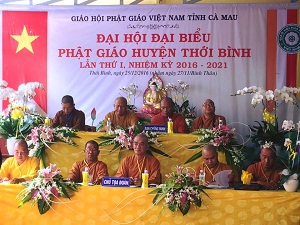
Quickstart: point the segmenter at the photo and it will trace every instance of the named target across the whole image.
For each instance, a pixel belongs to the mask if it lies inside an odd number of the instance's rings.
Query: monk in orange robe
[[[197,166],[195,170],[197,179],[199,176],[200,170],[203,170],[205,173],[205,184],[209,184],[215,181],[214,176],[215,174],[224,170],[232,170],[230,166],[224,163],[219,162],[218,157],[218,153],[215,146],[210,144],[209,144],[205,146],[204,145],[202,152],[203,164]],[[229,183],[232,183],[237,178],[233,173],[228,175]]]
[[[126,98],[122,97],[118,97],[115,101],[114,106],[114,111],[108,113],[105,117],[103,122],[104,126],[101,129],[102,133],[106,131],[106,126],[108,118],[110,118],[111,122],[112,129],[114,130],[119,126],[125,129],[138,124],[138,118],[134,112],[130,111],[128,111],[128,107]]]
[[[265,189],[273,190],[278,188],[280,184],[281,178],[281,173],[283,169],[281,165],[276,162],[276,154],[275,150],[272,149],[272,146],[268,147],[263,147],[260,154],[260,161],[251,165],[247,168],[247,171],[252,174],[252,178],[251,183],[257,183],[261,185]]]
[[[222,121],[222,125],[226,125],[226,120],[223,116],[219,115],[215,115],[215,107],[214,102],[210,99],[206,99],[202,105],[202,115],[193,120],[190,130],[190,132],[192,132],[198,129],[204,128],[208,128],[211,129],[215,127],[217,128],[219,126],[220,122],[220,120]]]
[[[152,116],[151,124],[154,125],[163,125],[167,127],[167,125],[169,118],[172,120],[173,124],[173,129],[174,133],[188,133],[188,128],[186,122],[184,118],[181,114],[177,113],[174,113],[174,105],[175,105],[172,99],[168,97],[165,97],[161,102],[161,113],[158,114],[153,117]]]
[[[81,183],[83,180],[82,176],[82,172],[87,168],[89,176],[90,176],[90,182],[95,185],[100,184],[101,184],[103,176],[108,176],[108,172],[107,165],[103,162],[98,160],[98,156],[100,152],[99,149],[98,143],[92,140],[91,140],[86,143],[84,151],[83,151],[85,155],[85,159],[74,163],[72,167],[69,172],[68,177],[71,180],[77,183]]]
[[[160,164],[158,160],[153,156],[147,154],[146,152],[149,148],[148,141],[148,137],[144,134],[139,134],[135,136],[133,143],[134,155],[126,157],[122,162],[115,176],[118,177],[129,177],[132,185],[141,186],[142,180],[142,174],[146,169],[149,175],[148,184],[160,184],[161,182]]]

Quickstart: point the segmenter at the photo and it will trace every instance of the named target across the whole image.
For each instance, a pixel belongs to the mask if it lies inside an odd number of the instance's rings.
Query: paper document
[[[229,187],[229,184],[228,175],[232,173],[232,170],[224,170],[214,175],[214,178],[217,184],[224,187]]]

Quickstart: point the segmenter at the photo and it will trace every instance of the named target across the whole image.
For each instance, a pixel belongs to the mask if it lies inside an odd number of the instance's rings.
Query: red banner
[[[8,86],[16,90],[20,84],[34,81],[42,83],[44,86],[45,90],[36,90],[37,95],[34,98],[35,102],[47,113],[47,32],[47,20],[48,12],[32,12],[10,11],[3,11],[2,16],[3,25],[2,36],[2,47],[3,63],[3,80],[8,81]],[[7,102],[3,103],[3,108],[7,107]]]

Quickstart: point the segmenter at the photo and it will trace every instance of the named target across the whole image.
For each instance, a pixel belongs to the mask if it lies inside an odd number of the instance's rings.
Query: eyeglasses
[[[214,107],[214,104],[210,103],[206,103],[201,106],[203,107]]]

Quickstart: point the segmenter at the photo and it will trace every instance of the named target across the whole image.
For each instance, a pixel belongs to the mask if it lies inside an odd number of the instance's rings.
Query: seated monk
[[[81,130],[85,130],[85,116],[84,112],[75,108],[75,104],[72,96],[68,95],[64,95],[61,101],[62,109],[63,110],[58,111],[55,116],[51,121],[50,126],[53,127],[62,126],[69,127],[75,129]]]
[[[247,171],[252,174],[251,184],[252,183],[257,183],[261,185],[265,189],[270,190],[274,190],[278,188],[279,188],[280,183],[281,179],[281,173],[283,169],[281,165],[280,164],[276,162],[276,152],[273,146],[269,145],[264,145],[260,153],[260,161],[251,165],[247,168]]]
[[[193,120],[190,130],[190,132],[194,132],[196,130],[203,128],[207,128],[211,129],[214,128],[218,128],[220,119],[222,121],[222,125],[226,125],[226,121],[224,117],[220,115],[215,115],[215,107],[214,102],[210,99],[206,99],[202,105],[202,115]]]
[[[174,133],[188,133],[188,128],[186,122],[184,118],[181,114],[177,113],[174,113],[174,105],[175,105],[172,99],[168,97],[165,97],[161,102],[161,113],[158,114],[152,117],[151,122],[152,125],[163,125],[167,127],[167,125],[169,118],[173,121],[173,129]]]
[[[106,131],[106,126],[108,118],[110,118],[111,122],[111,126],[112,130],[114,130],[119,126],[125,129],[130,128],[128,127],[134,126],[138,124],[138,118],[134,112],[128,110],[127,99],[123,97],[119,97],[115,99],[114,107],[114,111],[107,113],[105,117],[103,122],[104,126],[101,129],[102,133]]]
[[[202,154],[203,164],[197,166],[195,170],[197,179],[199,176],[200,170],[203,170],[205,173],[205,184],[209,184],[215,182],[214,176],[215,174],[224,170],[232,170],[230,166],[224,163],[219,162],[218,157],[218,153],[215,146],[211,144],[210,144],[203,146]],[[235,182],[234,181],[235,177],[234,173],[232,173],[228,175],[229,183]]]
[[[75,162],[69,172],[68,177],[71,180],[77,183],[82,183],[83,179],[82,178],[82,172],[86,170],[85,169],[87,166],[90,178],[90,182],[95,185],[101,184],[103,176],[108,176],[108,172],[107,165],[103,162],[98,160],[98,156],[100,152],[99,150],[99,146],[97,142],[93,140],[91,140],[86,143],[84,151],[83,151],[85,155],[85,159],[80,161]]]
[[[151,114],[155,115],[161,112],[161,101],[166,95],[166,93],[162,91],[159,91],[159,88],[156,82],[153,82],[148,86],[151,87],[147,89],[144,95],[143,100],[144,98],[144,103],[142,108],[142,112],[147,114]]]
[[[12,184],[15,184],[31,180],[36,177],[39,169],[40,161],[40,160],[34,157],[29,157],[29,152],[27,142],[24,140],[18,139],[15,143],[13,149],[14,147],[14,157],[11,157],[5,160],[1,167],[0,172],[0,182],[7,181],[8,181]]]
[[[160,164],[158,160],[153,156],[147,154],[146,152],[149,147],[148,142],[148,138],[145,134],[141,133],[141,134],[136,135],[133,141],[133,148],[135,154],[127,157],[123,160],[115,176],[118,177],[129,177],[132,185],[141,186],[142,180],[142,174],[146,168],[149,174],[149,178],[148,180],[149,184],[161,184]]]

